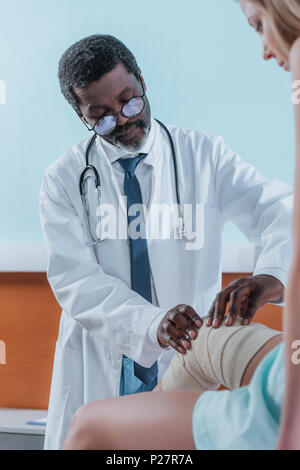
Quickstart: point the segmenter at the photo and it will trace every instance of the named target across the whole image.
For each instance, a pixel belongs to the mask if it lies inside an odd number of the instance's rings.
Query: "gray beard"
[[[134,153],[140,150],[145,144],[148,138],[150,131],[150,129],[145,129],[145,134],[141,141],[134,143],[126,145],[114,139],[113,140],[113,145],[114,145],[119,148],[128,152],[130,152]]]

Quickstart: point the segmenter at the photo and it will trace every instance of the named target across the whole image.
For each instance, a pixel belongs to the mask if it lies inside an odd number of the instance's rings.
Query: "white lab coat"
[[[204,204],[204,247],[198,251],[186,250],[186,239],[148,240],[149,259],[159,305],[152,305],[130,288],[130,253],[127,241],[106,239],[92,248],[86,244],[87,238],[79,189],[79,179],[85,165],[85,152],[89,139],[76,145],[45,170],[40,199],[40,214],[48,255],[48,280],[62,309],[58,340],[56,346],[45,442],[45,449],[61,448],[73,415],[80,406],[93,400],[118,396],[122,354],[149,368],[157,359],[159,366],[159,380],[175,352],[171,349],[163,350],[157,342],[157,328],[160,321],[169,309],[181,303],[190,305],[202,316],[206,315],[217,292],[221,290],[221,236],[225,222],[232,220],[249,240],[260,248],[254,274],[268,273],[286,284],[292,251],[291,228],[292,188],[279,180],[268,180],[257,172],[254,167],[244,162],[224,144],[223,139],[205,132],[189,131],[169,125],[176,151],[182,204]],[[152,120],[156,136],[146,159],[153,167],[150,203],[176,204],[172,155],[167,136],[157,123]],[[102,201],[118,205],[118,197],[125,194],[122,185],[113,174],[111,165],[99,136],[90,154],[90,162],[99,171],[102,184]]]

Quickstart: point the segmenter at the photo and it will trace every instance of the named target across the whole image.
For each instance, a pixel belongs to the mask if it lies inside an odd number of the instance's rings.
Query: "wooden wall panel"
[[[45,273],[0,273],[0,340],[4,341],[6,346],[6,364],[0,364],[0,407],[43,409],[47,409],[49,396],[55,344],[58,332],[59,321],[61,310],[49,286]],[[277,329],[281,329],[281,320],[282,308],[275,306],[267,305],[256,315],[255,320]],[[223,288],[234,279],[248,275],[244,274],[223,274]]]
[[[0,407],[42,409],[47,409],[51,379],[54,350],[58,331],[59,320],[61,311],[50,288],[45,273],[0,273],[0,339],[6,343],[6,365],[0,365]]]

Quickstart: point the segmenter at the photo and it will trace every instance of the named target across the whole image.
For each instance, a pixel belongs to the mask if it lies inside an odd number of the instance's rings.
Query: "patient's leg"
[[[73,419],[63,446],[63,450],[142,450],[191,450],[195,449],[192,426],[192,417],[194,406],[200,394],[195,391],[187,390],[162,393],[154,393],[148,392],[92,402],[80,408],[76,413]]]
[[[281,333],[257,324],[242,327],[237,323],[233,327],[207,328],[204,324],[199,331],[197,339],[192,342],[192,348],[185,356],[178,354],[173,360],[163,379],[163,388],[194,388],[194,390],[178,390],[161,393],[146,393],[92,402],[81,408],[76,412],[63,447],[65,449],[116,449],[190,450],[195,448],[192,431],[192,416],[195,403],[203,391],[217,389],[222,382],[229,388],[233,388],[250,379],[257,365],[267,353],[281,341]]]
[[[228,327],[223,324],[220,328],[216,329],[204,325],[199,329],[197,338],[192,341],[190,350],[184,355],[177,353],[162,379],[161,387],[163,391],[191,389],[202,392],[206,390],[217,390],[221,384],[232,390],[249,383],[258,365],[268,352],[282,341],[282,333],[268,328],[263,325],[254,323],[242,327],[238,318],[232,327]]]

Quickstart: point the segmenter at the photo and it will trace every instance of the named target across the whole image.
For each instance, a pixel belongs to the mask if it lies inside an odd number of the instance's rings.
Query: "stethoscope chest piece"
[[[184,222],[184,218],[182,217],[180,217],[178,222],[177,229],[177,234],[179,239],[181,240],[187,236],[187,233]]]

